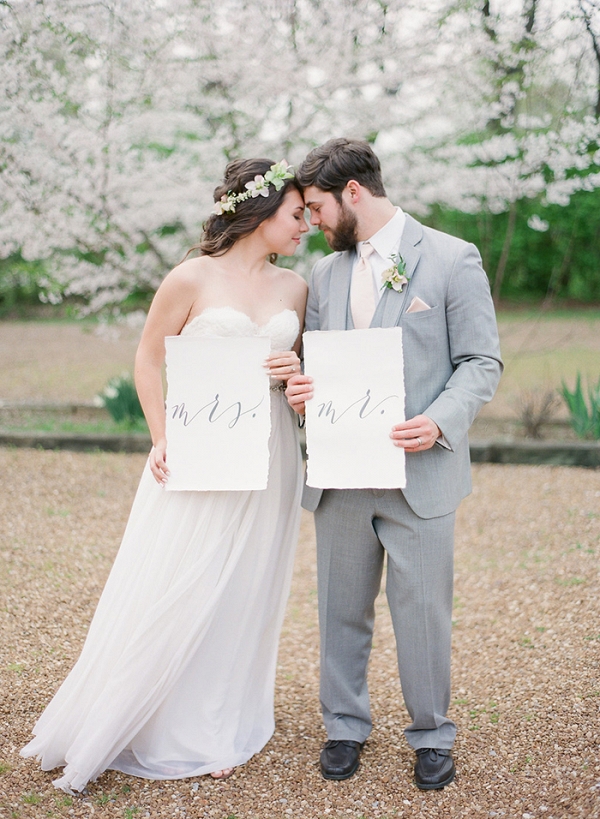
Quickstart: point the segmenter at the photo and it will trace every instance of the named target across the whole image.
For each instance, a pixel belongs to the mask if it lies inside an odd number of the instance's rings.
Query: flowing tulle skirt
[[[278,639],[289,589],[300,511],[300,458],[295,421],[281,391],[272,395],[272,424],[268,489],[242,492],[168,492],[159,487],[146,466],[132,509],[123,540],[94,617],[81,656],[34,728],[35,737],[20,753],[38,757],[44,770],[65,766],[63,776],[54,783],[59,788],[78,791],[108,768],[152,779],[171,779],[194,776],[242,764],[263,747],[274,731],[273,699]]]

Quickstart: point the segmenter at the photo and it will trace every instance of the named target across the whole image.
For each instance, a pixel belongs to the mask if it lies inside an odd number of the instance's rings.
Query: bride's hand
[[[300,373],[300,359],[294,350],[289,351],[272,353],[268,358],[265,363],[268,373],[272,378],[285,382],[295,374]]]
[[[166,439],[162,438],[151,449],[149,457],[149,463],[151,471],[156,481],[164,487],[170,474],[166,462]]]

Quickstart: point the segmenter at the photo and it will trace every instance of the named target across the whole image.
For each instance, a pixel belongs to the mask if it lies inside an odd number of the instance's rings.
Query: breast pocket
[[[400,325],[409,332],[426,332],[439,326],[440,320],[444,321],[444,312],[436,305],[428,309],[410,313],[406,312],[401,317]]]
[[[405,361],[409,356],[417,354],[421,357],[434,358],[438,355],[447,353],[448,347],[448,341],[445,312],[438,306],[434,306],[429,309],[412,313],[405,313],[402,317],[400,324],[403,331],[403,342]]]
[[[428,310],[403,315],[401,320],[406,400],[406,408],[407,418],[422,413],[441,392],[452,371],[445,311],[437,305]]]
[[[411,312],[405,312],[402,317],[402,321],[409,320],[411,321],[416,320],[427,320],[432,318],[436,316],[439,312],[439,308],[436,304],[434,306],[424,309]]]

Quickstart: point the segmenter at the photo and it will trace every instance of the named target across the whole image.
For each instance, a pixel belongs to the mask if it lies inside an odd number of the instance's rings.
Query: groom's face
[[[322,230],[328,243],[333,250],[340,251],[353,249],[357,242],[357,219],[354,213],[342,198],[341,205],[332,193],[324,191],[314,186],[308,186],[304,192],[304,198],[311,215],[310,222]]]

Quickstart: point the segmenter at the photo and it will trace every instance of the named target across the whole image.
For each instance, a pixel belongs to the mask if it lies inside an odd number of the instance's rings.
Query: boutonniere
[[[392,289],[400,293],[404,285],[408,283],[409,279],[406,275],[406,265],[404,260],[400,254],[392,254],[390,258],[392,265],[382,272],[382,288],[385,287]]]

